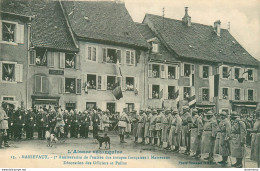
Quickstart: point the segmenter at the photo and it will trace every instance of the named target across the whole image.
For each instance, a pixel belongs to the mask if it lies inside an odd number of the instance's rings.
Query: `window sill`
[[[14,42],[0,41],[1,45],[2,44],[14,45],[17,46],[19,44]]]
[[[0,80],[0,83],[2,83],[9,84],[7,83],[13,84],[17,84],[19,82],[13,81],[14,82],[6,81],[2,80],[1,82]]]

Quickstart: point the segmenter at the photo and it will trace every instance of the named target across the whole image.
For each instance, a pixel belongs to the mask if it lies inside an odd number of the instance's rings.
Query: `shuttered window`
[[[35,75],[35,93],[48,93],[49,89],[49,84],[47,76]]]

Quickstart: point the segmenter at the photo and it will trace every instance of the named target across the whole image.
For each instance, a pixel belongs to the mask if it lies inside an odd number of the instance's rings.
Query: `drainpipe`
[[[26,28],[28,28],[27,33],[27,65],[26,80],[26,108],[29,109],[29,71],[30,57],[31,41],[31,23],[32,19],[30,16],[29,21],[27,24],[28,27]]]

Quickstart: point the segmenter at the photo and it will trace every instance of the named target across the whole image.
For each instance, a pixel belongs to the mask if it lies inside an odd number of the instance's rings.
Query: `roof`
[[[136,27],[124,4],[120,3],[105,1],[66,1],[62,2],[72,29],[77,38],[89,39],[90,40],[106,42],[114,44],[118,44],[122,45],[147,48],[150,46],[147,43],[142,37],[140,33]]]
[[[175,56],[169,52],[165,46],[161,43],[159,43],[159,53],[152,53],[150,54],[150,58],[157,61],[164,61],[164,60],[173,62],[172,61],[176,60],[176,56]],[[144,38],[146,40],[148,40],[152,39],[156,37],[156,34],[151,30],[147,24],[137,23],[136,24],[136,25],[141,34]]]
[[[2,9],[3,12],[9,12],[18,14],[22,15],[31,16],[35,15],[35,17],[32,21],[32,43],[34,47],[50,48],[59,50],[74,51],[78,51],[74,43],[71,35],[66,24],[66,22],[58,1],[34,0],[3,0]]]
[[[236,40],[230,33],[227,29],[221,29],[221,33],[220,37],[215,33],[213,27],[211,26],[196,23],[192,23],[190,27],[184,25],[182,21],[168,18],[164,18],[164,27],[163,24],[163,18],[160,16],[150,14],[146,14],[145,18],[143,22],[148,24],[150,28],[151,27],[158,37],[164,41],[168,48],[176,53],[181,57],[184,57],[193,59],[210,61],[214,62],[239,64],[248,65],[259,66],[259,61],[250,55]]]

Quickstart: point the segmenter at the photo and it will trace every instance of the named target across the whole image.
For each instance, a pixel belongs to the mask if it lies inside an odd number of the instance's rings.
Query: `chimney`
[[[183,18],[182,19],[183,23],[188,26],[191,26],[191,18],[188,14],[188,7],[185,7],[185,14]]]
[[[220,24],[221,26],[221,22],[222,21],[218,20],[214,22],[214,31],[219,37],[220,35],[221,29]]]

